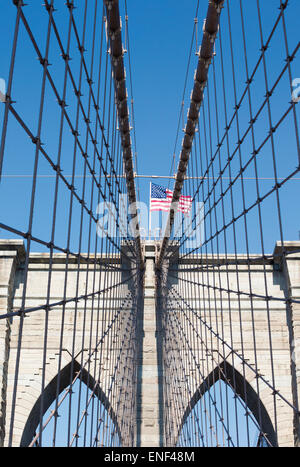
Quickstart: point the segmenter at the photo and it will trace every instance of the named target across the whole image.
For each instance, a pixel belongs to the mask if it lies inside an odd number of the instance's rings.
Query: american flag
[[[170,190],[161,186],[152,183],[151,188],[150,211],[162,211],[169,212],[171,205],[173,196],[173,192]],[[181,196],[179,201],[178,210],[184,214],[188,214],[190,212],[192,205],[192,196]]]

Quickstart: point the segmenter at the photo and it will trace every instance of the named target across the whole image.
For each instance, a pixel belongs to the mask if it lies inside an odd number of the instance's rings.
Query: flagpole
[[[149,240],[151,240],[151,226],[152,228],[151,223],[151,202],[152,186],[152,182],[150,182],[150,191],[149,208]]]

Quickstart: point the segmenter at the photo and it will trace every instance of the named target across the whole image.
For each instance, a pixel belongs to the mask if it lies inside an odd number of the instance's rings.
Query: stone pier
[[[156,295],[155,260],[157,246],[155,242],[148,241],[145,245],[145,257],[146,265],[145,269],[144,288],[143,310],[141,310],[140,332],[140,336],[142,340],[140,362],[139,380],[138,415],[138,444],[142,447],[156,447],[160,446],[161,432],[162,426],[160,418],[160,386],[161,369],[159,364],[157,348],[157,340],[158,334],[157,330]]]
[[[201,315],[206,308],[212,306],[210,327],[222,330],[222,340],[241,353],[240,317],[243,325],[243,359],[250,364],[244,368],[242,360],[228,351],[220,355],[219,366],[214,367],[211,362],[201,364],[201,376],[193,363],[181,385],[188,384],[194,394],[193,399],[182,398],[182,406],[176,413],[175,426],[180,427],[198,400],[205,382],[225,368],[229,375],[234,369],[238,387],[244,388],[244,377],[246,381],[248,406],[256,418],[258,404],[262,408],[263,428],[276,446],[299,446],[299,415],[291,407],[300,407],[300,379],[300,242],[286,242],[282,245],[277,243],[273,256],[264,261],[257,254],[250,257],[244,255],[221,257],[203,257],[196,255],[186,258],[179,258],[176,279],[169,284],[174,292],[182,292],[187,307]],[[158,291],[155,264],[159,246],[157,242],[147,241],[144,245],[145,262],[144,287],[139,291],[138,322],[138,374],[136,420],[132,420],[130,409],[132,401],[128,399],[121,414],[101,392],[101,398],[113,413],[123,446],[133,445],[156,448],[164,443],[163,409],[174,401],[164,399],[162,360],[164,347],[161,317],[168,311],[157,296]],[[24,324],[12,446],[27,446],[37,426],[42,377],[45,318],[44,310],[33,312]],[[18,346],[19,316],[0,320],[0,446],[6,445],[10,425],[16,356]],[[24,242],[3,239],[0,243],[0,314],[5,315],[20,309],[24,280]],[[26,302],[29,307],[35,307],[46,301],[49,270],[49,254],[33,253],[29,256],[28,280]],[[57,377],[59,348],[59,333],[63,311],[59,309],[49,315],[49,329],[45,377],[45,410],[53,401],[51,389]],[[61,380],[68,385],[71,359],[70,352],[73,336],[74,303],[66,306],[64,347]],[[86,306],[78,305],[78,331],[75,343],[75,354],[85,361],[87,354],[82,346],[84,313],[90,317],[93,331],[99,326],[99,334],[106,323],[91,314],[92,304],[88,299]],[[62,254],[54,254],[52,261],[52,277],[51,300],[57,302],[63,297],[63,280],[65,272],[66,257]],[[256,357],[258,369],[266,382],[272,382],[271,364],[267,331],[268,327],[272,337],[275,383],[276,388],[290,405],[277,396],[277,410],[274,414],[274,395],[271,387],[257,379],[253,368]],[[204,291],[191,282],[181,290],[182,279],[190,279],[189,270],[199,270],[204,266],[209,266]],[[78,265],[69,259],[67,297],[74,297]],[[86,281],[86,267],[83,263],[79,271],[79,295],[92,291],[92,280]],[[111,384],[109,370],[104,367],[100,383],[104,391]],[[128,303],[121,314],[125,326],[132,318],[132,308]],[[117,255],[102,258],[103,262],[120,266],[123,260]],[[197,335],[204,335],[208,325],[204,320],[197,322]],[[191,344],[195,354],[202,349],[201,342],[194,337]],[[220,341],[215,335],[211,343],[211,349],[221,350]],[[103,303],[113,310],[117,305],[103,294]],[[173,429],[170,446],[175,446],[180,434]],[[132,437],[123,439],[123,432],[128,433],[128,423],[135,431]],[[207,285],[216,289],[213,302],[209,295]],[[181,321],[185,317],[175,306],[172,310]],[[110,348],[103,345],[104,357],[109,358]],[[250,274],[253,296],[248,299]],[[243,292],[240,297],[234,292],[238,285]],[[266,309],[265,290],[271,298]],[[95,360],[91,361],[90,374],[94,373]],[[256,348],[253,343],[253,330],[256,336]],[[96,342],[98,337],[92,333],[92,340]],[[124,391],[120,382],[117,390]],[[213,273],[217,264],[218,276]],[[129,284],[123,292],[127,296]],[[229,285],[232,290],[226,294]],[[74,372],[79,364],[75,362]]]

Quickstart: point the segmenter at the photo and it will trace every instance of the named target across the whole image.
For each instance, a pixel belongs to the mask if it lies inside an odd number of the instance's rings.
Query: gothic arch
[[[96,396],[109,413],[113,423],[115,424],[116,430],[120,440],[122,441],[122,437],[116,415],[107,397],[99,385],[97,385],[95,391],[95,380],[86,370],[81,368],[78,362],[75,359],[72,366],[72,362],[66,365],[60,372],[59,393],[60,393],[70,385],[70,377],[74,378],[76,373],[81,369],[82,376],[82,380],[90,390],[94,390]],[[40,421],[41,395],[34,405],[26,422],[20,444],[20,447],[28,447],[33,439]],[[56,375],[44,390],[44,412],[45,414],[56,398],[57,385],[58,375]]]
[[[220,365],[215,368],[206,378],[196,391],[184,413],[177,435],[177,441],[182,429],[189,416],[198,402],[216,382],[220,380],[224,381],[225,385],[229,383],[225,380],[232,381],[235,379],[235,384],[236,392],[242,400],[246,403],[244,389],[246,386],[247,406],[249,410],[250,410],[257,421],[259,420],[259,406],[260,408],[260,414],[262,430],[274,448],[278,446],[278,442],[272,421],[262,401],[255,390],[248,381],[244,379],[240,372],[233,368],[227,361],[223,361]]]

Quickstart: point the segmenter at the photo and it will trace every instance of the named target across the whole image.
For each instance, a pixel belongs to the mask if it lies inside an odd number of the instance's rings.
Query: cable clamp
[[[202,31],[209,37],[210,44],[211,43],[213,44],[216,40],[217,35],[219,30],[219,26],[217,30],[215,33],[210,33],[210,32],[206,30]]]
[[[201,57],[199,58],[199,62],[203,63],[204,67],[208,69],[211,63],[212,59],[212,57],[207,58]]]
[[[210,0],[209,2],[216,10],[218,14],[220,14],[222,9],[223,9],[225,1],[226,0]]]
[[[123,78],[119,80],[116,80],[116,86],[118,90],[123,84],[126,84],[126,78]]]
[[[113,5],[115,2],[115,0],[105,0],[105,3],[109,11],[110,10],[111,10],[113,6]]]
[[[111,55],[112,59],[113,66],[116,67],[117,67],[119,63],[123,60],[124,50],[123,50],[122,54],[118,56],[115,56]]]
[[[118,29],[114,30],[114,31],[110,29],[108,30],[108,34],[111,40],[114,41],[116,39],[117,35],[120,35],[122,30],[120,26]]]
[[[205,81],[199,81],[197,78],[197,71],[196,71],[194,76],[194,80],[196,84],[197,83],[201,90],[202,91],[204,90],[207,84],[207,83],[206,79]]]

